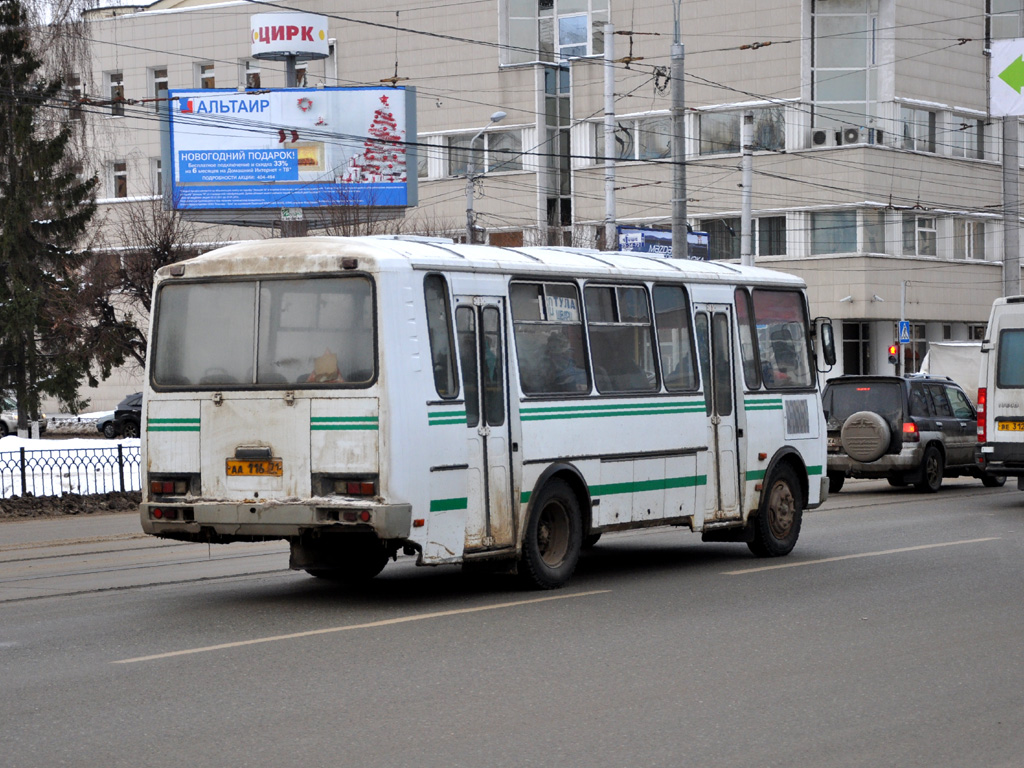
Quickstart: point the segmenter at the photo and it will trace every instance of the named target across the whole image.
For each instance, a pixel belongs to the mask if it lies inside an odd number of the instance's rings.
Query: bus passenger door
[[[731,309],[728,305],[698,304],[696,308],[695,327],[708,423],[708,491],[706,495],[706,519],[716,521],[740,518],[739,490],[738,437],[734,390],[734,378],[732,354]]]
[[[500,298],[458,297],[455,315],[467,418],[468,460],[468,510],[465,548],[467,552],[511,547],[513,543],[513,512],[509,444],[509,429],[503,302]]]

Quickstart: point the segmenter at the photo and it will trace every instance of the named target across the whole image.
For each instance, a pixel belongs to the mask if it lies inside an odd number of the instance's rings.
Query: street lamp
[[[466,205],[466,244],[473,244],[473,227],[474,223],[473,200],[474,195],[473,150],[475,143],[486,131],[491,125],[500,121],[506,117],[506,112],[498,110],[490,116],[490,122],[476,133],[469,143],[469,149],[467,161]]]

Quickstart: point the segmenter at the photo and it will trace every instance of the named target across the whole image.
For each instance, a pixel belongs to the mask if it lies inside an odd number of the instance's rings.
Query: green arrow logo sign
[[[1024,87],[1024,57],[1019,56],[1005,69],[997,76],[1020,95]]]

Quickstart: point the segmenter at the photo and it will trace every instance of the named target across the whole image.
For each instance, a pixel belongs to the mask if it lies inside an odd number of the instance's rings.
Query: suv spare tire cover
[[[843,448],[850,457],[861,462],[872,462],[881,457],[886,451],[889,445],[891,437],[891,431],[888,424],[883,417],[878,414],[868,411],[861,411],[851,415],[843,425],[841,432],[841,440]]]

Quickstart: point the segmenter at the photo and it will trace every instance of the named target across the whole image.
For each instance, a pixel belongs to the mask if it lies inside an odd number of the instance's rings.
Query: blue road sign
[[[910,343],[910,321],[899,321],[898,326],[898,340],[900,344]]]

